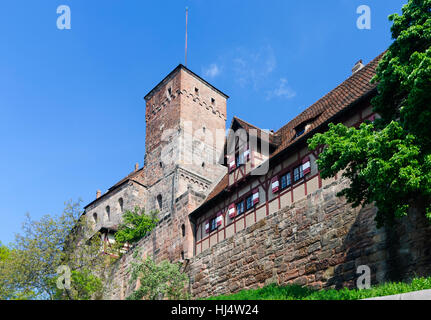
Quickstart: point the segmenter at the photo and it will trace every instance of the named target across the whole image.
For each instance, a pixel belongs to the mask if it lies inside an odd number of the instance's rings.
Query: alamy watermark
[[[57,268],[56,273],[57,271],[58,277],[56,283],[58,289],[62,290],[67,289],[65,290],[70,290],[71,286],[71,272],[69,267],[65,265],[62,265]]]
[[[71,28],[71,10],[69,6],[65,5],[61,5],[57,7],[57,14],[61,15],[57,17],[57,28],[60,30],[70,30]]]
[[[250,159],[250,152],[258,151],[264,159],[268,159],[270,154],[269,147],[272,133],[268,130],[257,130],[252,128],[247,131],[241,128],[236,130],[229,129],[228,131],[221,129],[210,130],[206,128],[193,128],[193,121],[184,121],[180,129],[166,129],[162,131],[161,138],[163,145],[161,152],[161,160],[164,165],[169,165],[179,161],[183,164],[191,165],[214,164],[222,164],[226,160],[228,163],[235,160],[238,163],[245,164],[246,159]],[[256,167],[252,169],[251,175],[265,175],[269,169],[269,161],[264,161],[256,163]],[[226,155],[226,159],[222,158]]]
[[[371,8],[366,5],[362,5],[357,8],[357,9],[356,13],[361,15],[357,18],[357,20],[356,24],[358,29],[362,30],[367,29],[365,30],[370,30],[371,28]]]
[[[360,275],[357,280],[356,284],[358,289],[370,289],[371,287],[371,270],[369,266],[365,265],[361,265],[357,267],[357,269],[356,273]]]

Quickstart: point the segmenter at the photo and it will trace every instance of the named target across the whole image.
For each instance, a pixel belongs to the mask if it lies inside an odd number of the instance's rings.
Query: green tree
[[[31,299],[35,294],[31,290],[25,289],[19,285],[23,283],[23,279],[21,277],[23,269],[20,263],[21,258],[20,254],[17,250],[11,249],[7,246],[0,244],[0,300],[12,300]],[[21,270],[21,272],[17,273],[14,271]]]
[[[137,251],[134,255],[135,259],[131,264],[129,271],[131,272],[130,285],[135,285],[139,279],[139,286],[131,295],[126,298],[129,300],[138,300],[145,299],[149,300],[166,299],[172,299],[176,300],[189,298],[189,294],[186,286],[188,282],[188,278],[186,274],[181,271],[181,263],[171,263],[165,260],[157,264],[150,255],[145,259],[136,259],[139,254]]]
[[[101,292],[103,288],[102,279],[98,277],[91,271],[87,269],[80,270],[71,270],[71,285],[69,289],[60,289],[55,285],[56,290],[54,295],[54,299],[59,300],[89,300],[94,298],[94,294],[100,293],[96,298],[100,298]],[[56,282],[57,278],[52,279]]]
[[[9,256],[0,267],[8,272],[2,274],[6,283],[10,284],[16,294],[35,293],[31,298],[40,299],[83,299],[97,293],[96,291],[101,289],[96,280],[102,277],[104,268],[110,262],[105,255],[101,254],[101,245],[100,236],[92,231],[91,226],[88,225],[79,202],[67,202],[62,214],[58,216],[45,215],[38,221],[32,220],[29,214],[23,225],[23,233],[16,236],[15,242],[11,244]],[[60,294],[56,284],[58,276],[57,271],[59,266],[66,266],[72,271],[71,289]],[[84,278],[92,284],[87,286],[78,282]],[[87,271],[91,269],[91,276]]]
[[[323,178],[333,177],[339,170],[344,170],[343,175],[350,179],[350,186],[338,194],[346,197],[347,201],[356,206],[374,202],[378,208],[376,220],[379,227],[385,224],[391,225],[397,218],[407,215],[409,207],[413,206],[422,211],[431,219],[431,53],[431,0],[409,0],[402,10],[403,15],[393,14],[389,18],[393,23],[391,30],[394,41],[382,58],[372,81],[377,83],[378,94],[372,101],[373,109],[382,117],[373,123],[362,124],[359,129],[347,128],[341,124],[329,124],[329,130],[322,134],[317,134],[308,141],[310,149],[315,149],[322,144],[326,147],[317,162]]]
[[[145,209],[142,209],[136,206],[133,211],[127,210],[123,215],[123,223],[120,225],[118,230],[115,234],[115,240],[118,245],[122,246],[126,243],[130,244],[135,243],[144,237],[152,231],[156,227],[158,220],[157,215],[157,211],[153,211],[148,214],[145,213]]]

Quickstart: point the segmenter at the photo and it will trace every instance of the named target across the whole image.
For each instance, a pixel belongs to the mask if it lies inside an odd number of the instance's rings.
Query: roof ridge
[[[232,117],[237,120],[239,120],[239,122],[242,122],[250,126],[260,130],[264,130],[259,127],[250,123],[249,122],[242,119],[236,116]]]
[[[328,96],[332,94],[338,89],[342,87],[346,82],[351,81],[355,79],[360,77],[365,71],[372,67],[373,64],[380,60],[382,56],[386,53],[386,49],[384,52],[380,54],[368,63],[361,69],[355,73],[351,75],[337,86],[333,89],[328,92],[322,97],[308,107],[304,110],[298,115],[281,127],[276,131],[277,135],[283,128],[285,128],[290,124],[294,123],[294,121],[302,116],[307,113],[309,113],[311,108],[316,105],[320,102],[327,100]]]

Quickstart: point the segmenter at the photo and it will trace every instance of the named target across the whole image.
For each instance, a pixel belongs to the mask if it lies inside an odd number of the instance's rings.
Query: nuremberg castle
[[[423,216],[413,212],[392,229],[377,229],[374,219],[377,209],[373,206],[353,208],[335,194],[350,184],[340,173],[334,178],[325,180],[321,178],[316,162],[320,150],[309,151],[306,140],[316,133],[326,131],[329,123],[340,123],[356,127],[365,121],[373,121],[378,115],[373,113],[370,101],[377,93],[376,84],[370,84],[382,55],[365,65],[360,61],[354,66],[352,75],[342,83],[278,130],[264,130],[236,117],[226,126],[227,95],[184,66],[180,64],[145,96],[146,106],[146,128],[145,157],[143,166],[136,164],[133,171],[103,194],[97,190],[96,199],[85,206],[85,217],[93,223],[95,232],[100,231],[105,250],[109,251],[124,212],[138,206],[147,212],[158,210],[159,223],[156,228],[119,258],[109,271],[107,299],[125,299],[134,288],[130,288],[128,268],[136,250],[143,256],[152,255],[156,261],[168,260],[172,262],[180,261],[190,280],[189,288],[193,297],[204,297],[237,292],[243,289],[258,288],[270,283],[284,285],[293,283],[318,288],[355,287],[358,276],[357,268],[363,264],[371,268],[371,283],[405,279],[412,276],[429,274],[431,270],[431,229]]]

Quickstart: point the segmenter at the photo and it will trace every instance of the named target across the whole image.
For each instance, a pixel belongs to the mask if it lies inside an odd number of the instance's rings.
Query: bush
[[[144,237],[152,231],[157,224],[158,220],[156,211],[150,212],[150,214],[146,214],[144,209],[140,209],[137,205],[132,212],[128,210],[124,213],[123,218],[123,224],[120,225],[117,233],[116,231],[115,238],[116,242],[120,245],[126,244],[126,242],[130,244],[135,243]]]
[[[230,295],[224,295],[208,298],[208,300],[356,300],[375,297],[391,295],[429,289],[431,289],[431,277],[425,278],[414,278],[410,283],[396,282],[385,283],[368,289],[349,289],[345,288],[340,290],[331,289],[319,291],[297,285],[279,286],[272,284],[259,289],[243,290],[237,293]]]

